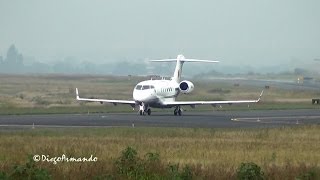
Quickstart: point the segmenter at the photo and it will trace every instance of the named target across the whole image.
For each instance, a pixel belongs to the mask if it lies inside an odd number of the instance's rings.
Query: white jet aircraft
[[[180,117],[182,113],[181,106],[190,106],[193,108],[197,105],[210,105],[214,106],[218,105],[227,104],[256,103],[260,101],[263,91],[261,92],[260,97],[256,100],[248,100],[226,101],[175,101],[176,97],[181,93],[187,94],[193,91],[194,87],[193,83],[186,80],[180,81],[182,71],[182,67],[184,62],[199,62],[216,63],[220,61],[201,60],[193,59],[187,59],[182,55],[178,55],[176,59],[150,60],[156,62],[176,62],[175,70],[172,78],[169,80],[161,79],[163,80],[149,80],[138,83],[135,87],[133,91],[133,100],[120,100],[100,99],[96,99],[80,98],[78,90],[76,87],[76,96],[77,100],[81,101],[100,102],[113,103],[114,105],[121,104],[126,104],[130,105],[134,108],[135,106],[139,105],[139,115],[151,114],[151,108],[170,108],[174,107],[174,115],[179,115]]]

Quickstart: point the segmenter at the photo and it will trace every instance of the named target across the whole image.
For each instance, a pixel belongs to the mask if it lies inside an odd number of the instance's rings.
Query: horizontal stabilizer
[[[148,61],[155,62],[175,62],[178,60],[176,59],[163,59],[161,60],[150,60]]]
[[[180,61],[187,62],[203,62],[214,63],[218,63],[219,61],[208,60],[204,60],[192,59],[184,59]]]
[[[180,59],[181,62],[203,62],[214,63],[218,63],[219,61],[206,60],[190,59]],[[152,62],[175,62],[178,60],[176,59],[164,59],[160,60],[149,60]]]

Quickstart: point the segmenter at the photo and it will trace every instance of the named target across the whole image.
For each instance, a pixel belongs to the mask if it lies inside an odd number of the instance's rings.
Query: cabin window
[[[156,88],[152,85],[149,87],[152,89]]]

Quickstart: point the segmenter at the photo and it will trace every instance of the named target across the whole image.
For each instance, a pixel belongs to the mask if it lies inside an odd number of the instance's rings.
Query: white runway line
[[[132,127],[128,125],[129,126],[80,126],[82,125],[77,126],[69,125],[71,126],[67,125],[66,126],[60,125],[25,125],[13,124],[15,125],[11,124],[10,125],[2,124],[4,125],[0,125],[0,127],[22,127],[35,129],[38,128],[110,128],[127,127]]]
[[[242,122],[248,122],[265,123],[276,123],[293,124],[300,124],[299,120],[300,121],[313,120],[319,120],[320,123],[320,116],[281,116],[279,117],[255,117],[239,118],[235,118],[231,119],[231,121]]]

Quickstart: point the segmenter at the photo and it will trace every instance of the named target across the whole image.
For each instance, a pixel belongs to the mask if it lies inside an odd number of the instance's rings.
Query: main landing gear
[[[151,109],[147,106],[144,105],[144,103],[140,103],[142,104],[139,106],[139,113],[138,111],[139,115],[143,116],[142,115],[148,114],[146,115],[151,115]]]
[[[148,105],[146,105],[143,103],[142,103],[139,105],[139,109],[138,114],[141,116],[143,116],[147,114],[147,115],[151,115],[151,110]],[[177,116],[177,115],[180,116],[182,115],[182,108],[181,110],[180,106],[176,106],[174,110],[174,115]]]
[[[177,116],[177,115],[181,116],[182,115],[182,111],[180,107],[181,106],[176,106],[176,108],[174,110],[174,115]]]

